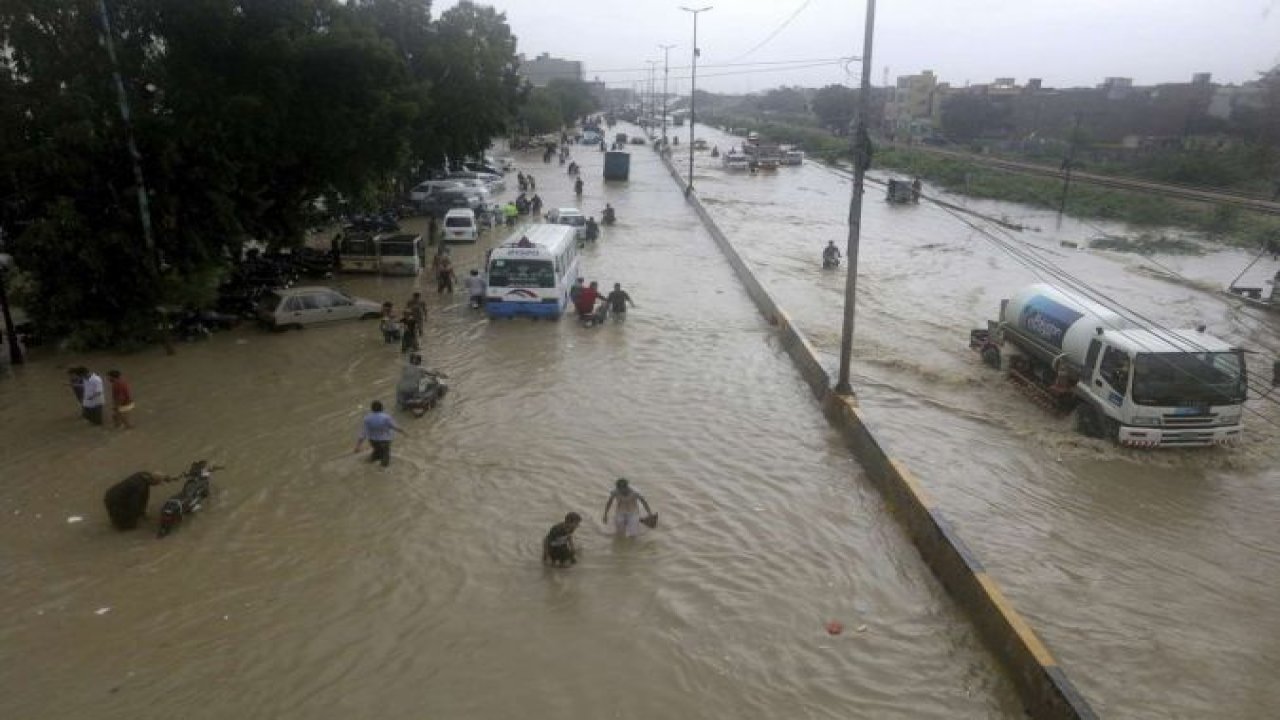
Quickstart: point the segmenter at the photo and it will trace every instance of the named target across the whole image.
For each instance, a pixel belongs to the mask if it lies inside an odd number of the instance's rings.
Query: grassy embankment
[[[1172,226],[1200,231],[1208,241],[1250,248],[1260,247],[1269,238],[1280,238],[1280,219],[1228,206],[1215,206],[1083,184],[1072,184],[1065,208],[1066,214],[1075,218],[1116,221],[1153,229]],[[877,145],[872,164],[873,168],[891,168],[923,179],[959,194],[1057,209],[1063,185],[1056,179],[1011,173],[978,165],[964,160],[933,155],[923,151]],[[770,140],[799,146],[809,155],[828,163],[849,162],[849,140],[833,136],[821,128],[774,122],[760,122],[741,116],[722,115],[705,118],[707,123],[755,131]],[[1143,232],[1131,241],[1113,238],[1108,241],[1113,248],[1144,252],[1192,252],[1195,244]]]

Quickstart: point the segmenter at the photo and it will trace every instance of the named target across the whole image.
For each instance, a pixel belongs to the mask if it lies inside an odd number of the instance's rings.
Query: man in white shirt
[[[486,282],[479,274],[478,270],[472,269],[468,277],[464,280],[464,284],[468,290],[471,308],[479,308],[483,303],[486,290]]]
[[[83,379],[82,416],[93,424],[103,426],[103,414],[105,401],[104,396],[104,385],[100,376],[86,369],[81,368],[81,375]]]

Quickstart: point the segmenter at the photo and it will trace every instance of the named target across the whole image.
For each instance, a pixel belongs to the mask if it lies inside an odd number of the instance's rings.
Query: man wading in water
[[[616,503],[618,508],[615,517],[615,531],[618,536],[634,537],[640,534],[639,526],[642,521],[649,527],[656,525],[657,515],[653,513],[645,498],[629,486],[629,482],[624,478],[619,478],[616,483],[615,489],[611,492],[604,511],[603,523],[607,525],[610,508]],[[642,518],[639,511],[639,506],[643,506],[647,516]]]

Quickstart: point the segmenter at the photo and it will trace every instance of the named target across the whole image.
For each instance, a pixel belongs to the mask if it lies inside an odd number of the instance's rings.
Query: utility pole
[[[1079,112],[1073,114],[1073,126],[1068,148],[1068,155],[1063,161],[1061,168],[1064,174],[1064,181],[1056,223],[1057,228],[1061,230],[1062,219],[1064,212],[1071,180],[1071,175],[1078,138],[1081,120],[1081,116]]]
[[[683,11],[690,12],[693,16],[693,37],[690,106],[689,150],[689,164],[688,183],[685,192],[686,196],[692,193],[694,186],[694,154],[696,114],[695,104],[696,100],[696,72],[697,60],[700,54],[697,42],[697,24],[698,14],[713,9],[713,6],[706,6],[696,9],[680,6]]]
[[[662,108],[662,141],[664,149],[668,147],[667,140],[668,90],[669,66],[669,50],[675,47],[675,45],[659,45],[664,51],[663,99]]]
[[[657,60],[647,60],[646,63],[649,64],[649,112],[650,116],[656,114],[655,88],[656,86],[655,79],[655,75]]]
[[[858,99],[856,126],[852,141],[854,172],[846,256],[848,262],[839,373],[834,392],[843,395],[852,395],[853,391],[849,381],[854,323],[862,202],[865,172],[869,168],[871,159],[871,145],[867,127],[870,105],[873,39],[875,10],[875,0],[867,0],[860,93]]]

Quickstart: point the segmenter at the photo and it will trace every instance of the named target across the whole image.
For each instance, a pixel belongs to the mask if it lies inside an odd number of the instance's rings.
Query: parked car
[[[572,226],[575,228],[575,236],[580,242],[586,239],[586,218],[580,210],[576,208],[569,207],[567,208],[556,208],[551,210],[547,215],[547,220],[551,223]]]
[[[448,174],[448,179],[472,180],[481,180],[487,183],[491,192],[498,193],[505,190],[505,183],[501,175],[492,173],[468,171],[455,171]]]
[[[453,188],[434,193],[430,196],[420,206],[423,213],[442,219],[450,209],[463,208],[477,211],[491,202],[491,196],[487,192],[471,188]]]
[[[297,329],[310,325],[345,320],[354,320],[379,317],[382,313],[380,304],[371,300],[351,296],[337,289],[319,286],[302,286],[273,290],[265,294],[258,303],[257,318],[264,325],[274,330]]]
[[[479,173],[485,173],[500,176],[504,173],[503,169],[485,162],[464,162],[462,168],[462,170]]]
[[[448,211],[444,217],[443,226],[443,242],[477,242],[479,230],[476,211],[468,208],[456,208]]]
[[[409,199],[416,204],[424,202],[428,196],[441,189],[460,186],[462,181],[452,180],[428,180],[418,184],[412,188],[409,195]]]

